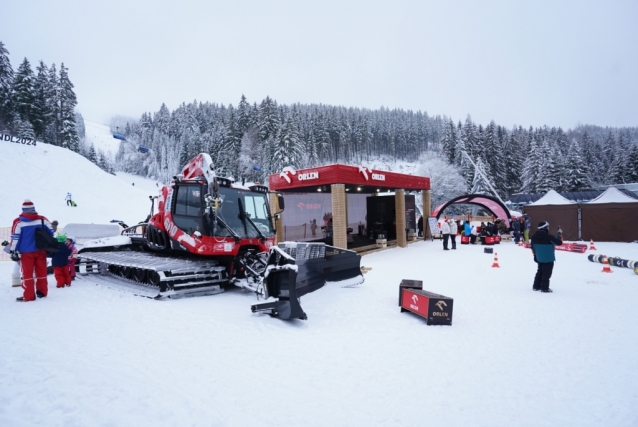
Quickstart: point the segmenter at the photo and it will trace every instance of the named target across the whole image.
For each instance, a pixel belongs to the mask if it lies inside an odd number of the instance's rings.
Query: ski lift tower
[[[465,150],[462,150],[461,152],[474,167],[475,171],[475,174],[480,174],[480,175],[483,179],[491,191],[495,198],[497,198],[501,203],[505,204],[503,200],[500,197],[498,193],[494,188],[482,169],[478,168],[478,167]]]

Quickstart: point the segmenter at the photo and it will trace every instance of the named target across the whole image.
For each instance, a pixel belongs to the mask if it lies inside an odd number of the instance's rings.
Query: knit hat
[[[544,221],[538,224],[538,229],[541,230],[539,229],[544,229],[549,227],[549,223],[546,221]]]
[[[72,236],[67,236],[66,240],[70,240],[74,245],[76,242],[75,238]]]
[[[22,209],[23,213],[37,213],[33,204],[29,199],[25,199],[25,200],[22,205]]]
[[[58,242],[63,243],[65,242],[67,238],[66,235],[62,234],[58,234],[56,238]]]

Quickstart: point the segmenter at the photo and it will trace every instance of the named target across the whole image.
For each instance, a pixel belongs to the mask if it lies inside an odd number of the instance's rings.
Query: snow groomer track
[[[170,297],[177,298],[184,296],[209,295],[223,292],[222,285],[228,282],[225,268],[213,260],[197,260],[169,257],[160,257],[156,255],[142,252],[128,251],[124,252],[83,252],[79,254],[79,272],[86,281],[95,278],[95,283],[129,290],[138,295],[154,298]]]

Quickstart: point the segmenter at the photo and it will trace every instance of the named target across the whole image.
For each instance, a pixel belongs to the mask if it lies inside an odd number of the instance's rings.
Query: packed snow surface
[[[309,320],[284,321],[249,311],[257,299],[253,293],[234,288],[215,296],[156,301],[95,283],[90,278],[75,280],[71,288],[55,289],[53,276],[49,276],[49,297],[30,303],[16,303],[22,289],[11,287],[12,261],[0,261],[0,426],[20,427],[43,426],[254,426],[551,426],[638,426],[638,277],[632,270],[612,267],[613,274],[602,273],[602,264],[588,262],[587,255],[557,251],[551,295],[530,290],[536,266],[529,251],[510,242],[495,246],[501,268],[492,268],[493,257],[480,246],[459,245],[455,251],[443,251],[441,241],[417,243],[364,256],[361,265],[371,268],[360,285],[348,289],[332,283],[300,299]],[[10,225],[24,198],[31,198],[41,213],[64,223],[102,223],[116,217],[132,224],[148,214],[148,192],[156,183],[128,176],[120,178],[104,173],[85,159],[66,150],[41,144],[32,148],[4,142],[0,146],[0,166],[10,180],[0,187],[0,224]],[[427,326],[422,318],[398,308],[398,286],[402,279],[424,280],[424,289],[454,298],[453,326]],[[638,244],[596,242],[597,253],[638,261]],[[78,201],[78,208],[65,207],[64,196],[70,190]]]
[[[551,295],[530,290],[535,268],[530,251],[509,242],[496,246],[500,268],[491,268],[494,258],[479,246],[459,246],[456,251],[443,251],[440,242],[421,242],[364,256],[361,264],[371,268],[364,283],[352,289],[329,285],[300,299],[308,321],[283,321],[249,311],[256,298],[252,293],[234,289],[215,296],[156,301],[95,284],[90,280],[76,280],[71,288],[55,289],[51,275],[49,297],[29,303],[15,303],[22,290],[10,287],[11,262],[0,262],[0,342],[4,343],[0,358],[0,426],[395,426],[437,425],[456,426],[627,426],[638,425],[638,335],[638,278],[631,269],[613,268],[613,274],[602,273],[602,264],[588,262],[586,254],[558,252]],[[421,317],[398,310],[398,285],[402,279],[424,280],[424,289],[454,298],[453,326],[427,326]],[[638,244],[595,242],[599,252],[638,260]]]

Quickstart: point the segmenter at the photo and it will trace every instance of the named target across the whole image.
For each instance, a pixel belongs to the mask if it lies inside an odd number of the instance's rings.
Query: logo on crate
[[[419,309],[418,305],[415,304],[418,304],[418,296],[414,294],[413,293],[412,298],[411,296],[413,302],[414,303],[410,304],[410,308],[416,311],[420,310]]]
[[[447,303],[444,302],[446,301],[440,300],[435,304],[439,309],[440,311],[438,312],[434,311],[433,313],[432,311],[432,316],[448,317],[449,316],[447,312],[443,311],[445,306],[446,307],[447,307]]]

